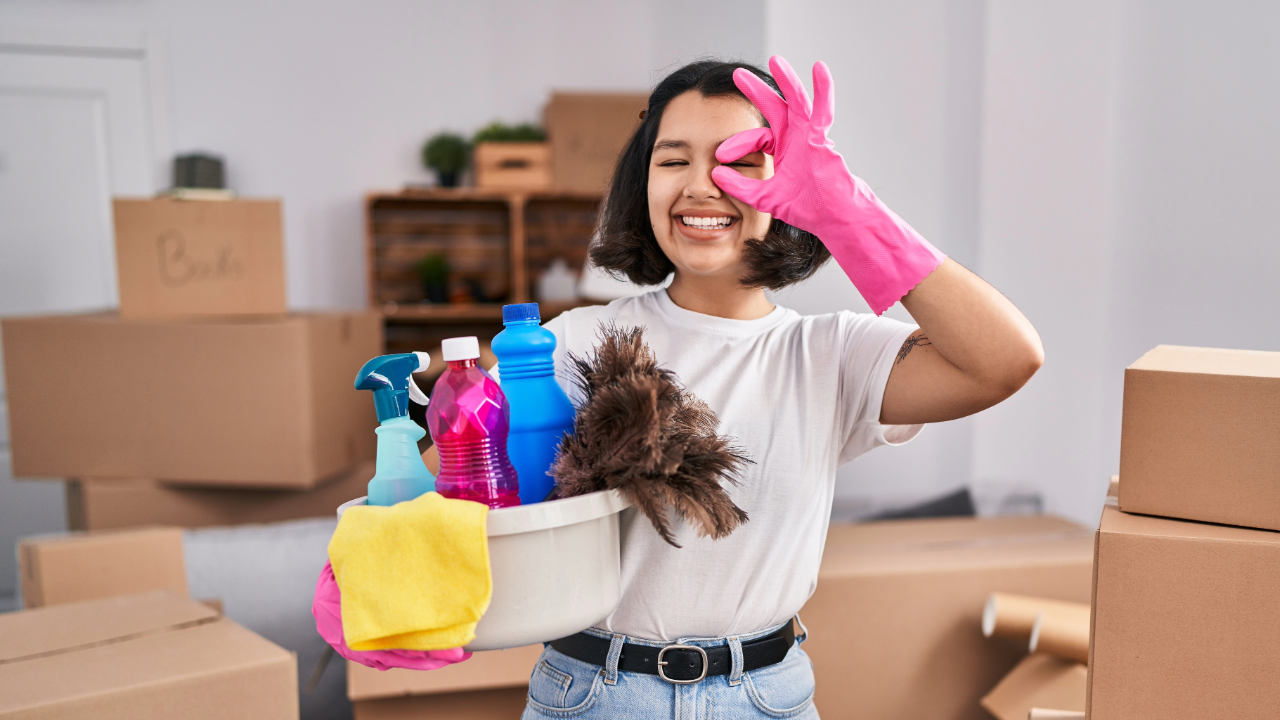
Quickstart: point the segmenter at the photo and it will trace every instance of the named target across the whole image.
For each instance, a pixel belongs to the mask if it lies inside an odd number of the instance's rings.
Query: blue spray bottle
[[[355,380],[355,388],[373,391],[377,415],[381,425],[376,430],[378,437],[375,475],[368,484],[368,505],[388,506],[417,497],[434,489],[435,478],[424,465],[416,443],[426,432],[408,417],[409,400],[425,406],[429,400],[412,380],[411,373],[427,369],[430,357],[424,352],[377,356],[362,367]]]
[[[543,501],[554,487],[554,479],[547,473],[555,457],[562,437],[574,430],[575,409],[556,380],[553,354],[556,347],[555,334],[541,327],[539,306],[535,303],[504,305],[503,314],[505,329],[492,339],[491,347],[498,359],[501,386],[511,409],[508,454],[519,478],[519,495],[522,506]]]

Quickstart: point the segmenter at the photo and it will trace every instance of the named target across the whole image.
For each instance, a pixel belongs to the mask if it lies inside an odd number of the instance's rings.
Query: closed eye
[[[679,166],[688,165],[688,162],[683,160],[670,160],[659,163],[659,167],[672,167]]]

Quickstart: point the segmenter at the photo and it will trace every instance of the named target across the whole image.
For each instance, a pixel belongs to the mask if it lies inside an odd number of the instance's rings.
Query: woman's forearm
[[[903,424],[948,420],[971,414],[1000,402],[1021,388],[1041,366],[1045,357],[1039,336],[1025,316],[1006,298],[986,282],[949,258],[901,300],[921,329],[902,347],[886,388],[881,418],[886,423]]]

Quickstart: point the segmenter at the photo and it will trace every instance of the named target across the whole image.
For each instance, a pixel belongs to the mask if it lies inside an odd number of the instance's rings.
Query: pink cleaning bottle
[[[441,350],[448,367],[435,384],[426,413],[427,425],[440,456],[441,464],[435,483],[436,490],[444,497],[482,502],[493,508],[520,505],[517,473],[508,457],[507,445],[510,422],[509,404],[498,383],[478,365],[479,345],[476,337],[445,339]]]

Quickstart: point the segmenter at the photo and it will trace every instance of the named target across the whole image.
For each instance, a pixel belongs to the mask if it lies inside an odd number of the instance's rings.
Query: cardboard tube
[[[996,636],[1025,641],[1029,639],[1035,626],[1037,617],[1042,613],[1062,613],[1072,617],[1083,607],[1086,617],[1086,634],[1088,626],[1087,618],[1089,609],[1088,605],[1041,598],[1001,593],[993,593],[989,598],[984,609],[982,621],[983,636],[989,637]]]
[[[1046,653],[1083,663],[1088,663],[1090,627],[1090,606],[1083,604],[1064,604],[1054,607],[1046,608],[1037,619],[1033,627],[1029,643],[1029,651]]]
[[[1086,716],[1083,711],[1068,711],[1033,708],[1029,710],[1028,720],[1083,720]]]

